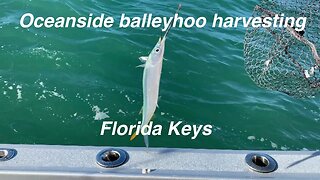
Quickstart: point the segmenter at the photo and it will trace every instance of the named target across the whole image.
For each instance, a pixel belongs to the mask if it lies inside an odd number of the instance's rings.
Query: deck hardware
[[[250,169],[257,172],[262,173],[270,173],[276,170],[278,167],[276,160],[274,159],[270,156],[266,154],[262,153],[251,153],[246,155],[245,160]]]
[[[96,157],[96,163],[100,166],[106,168],[113,168],[118,167],[124,164],[128,161],[129,157],[128,153],[125,151],[121,149],[111,148],[107,149],[106,149],[99,152]]]
[[[142,169],[142,174],[148,174],[153,170],[146,168],[144,169]]]
[[[10,160],[16,156],[17,152],[15,149],[6,149],[0,148],[0,162],[2,161],[6,161]]]

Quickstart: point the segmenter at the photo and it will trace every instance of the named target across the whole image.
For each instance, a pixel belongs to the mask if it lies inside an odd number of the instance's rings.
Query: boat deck
[[[50,180],[57,179],[61,180],[70,179],[88,179],[92,180],[105,179],[263,179],[267,178],[278,179],[320,179],[320,152],[310,151],[302,151],[298,152],[290,151],[269,151],[265,152],[253,151],[257,153],[265,153],[273,157],[277,162],[277,168],[274,172],[268,173],[262,173],[256,172],[250,169],[245,160],[246,155],[253,152],[251,151],[215,150],[187,149],[143,148],[122,147],[118,149],[126,151],[128,157],[122,166],[111,168],[105,168],[98,165],[96,161],[98,152],[111,147],[62,146],[32,145],[0,145],[0,172],[0,179],[19,180],[23,179],[26,180]],[[15,149],[17,153],[11,160],[1,161],[6,153],[1,148]],[[266,166],[262,160],[256,165]],[[109,159],[112,165],[117,159]]]

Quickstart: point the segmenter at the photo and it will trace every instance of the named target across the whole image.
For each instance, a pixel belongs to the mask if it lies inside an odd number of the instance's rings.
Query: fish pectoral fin
[[[163,60],[168,61],[168,60],[169,59],[163,58]]]
[[[139,56],[139,60],[143,63],[144,63],[148,60],[148,56],[141,56],[140,58]]]
[[[135,133],[131,135],[130,140],[131,141],[136,138],[137,134],[137,132],[135,132]]]
[[[145,64],[141,64],[141,65],[136,66],[136,68],[142,67],[143,69],[145,66]]]
[[[140,111],[139,114],[139,115],[142,114],[143,110],[143,106],[142,106]]]

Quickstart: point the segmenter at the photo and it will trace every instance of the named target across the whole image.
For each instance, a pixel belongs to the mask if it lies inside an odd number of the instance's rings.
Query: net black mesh
[[[261,87],[282,92],[295,97],[310,97],[315,95],[320,92],[320,79],[319,62],[317,62],[316,53],[312,51],[312,43],[315,51],[320,55],[320,20],[319,16],[320,6],[320,0],[262,0],[261,4],[255,7],[252,17],[272,17],[276,14],[283,14],[287,17],[307,17],[307,22],[304,31],[297,31],[292,28],[273,28],[275,27],[265,28],[262,27],[258,28],[248,27],[245,38],[244,45],[245,67],[247,72],[254,82]]]

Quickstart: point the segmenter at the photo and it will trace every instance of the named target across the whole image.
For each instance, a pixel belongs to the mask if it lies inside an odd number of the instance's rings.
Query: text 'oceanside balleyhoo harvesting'
[[[215,13],[210,21],[205,17],[182,17],[177,14],[171,17],[163,17],[155,16],[151,13],[147,14],[147,13],[137,16],[132,17],[128,16],[123,12],[118,18],[117,28],[160,28],[165,32],[171,23],[173,28],[203,28],[209,24],[211,28],[217,28],[215,27],[223,28],[252,27],[257,28],[261,27],[266,28],[275,27],[273,28],[291,27],[298,31],[303,31],[306,25],[307,19],[306,17],[286,17],[285,14],[276,14],[272,17],[220,17],[218,13]],[[24,13],[20,19],[20,24],[22,28],[29,28],[33,27],[38,28],[111,28],[115,26],[115,18],[111,16],[107,16],[104,14],[100,14],[100,16],[94,16],[92,12],[88,16],[72,17],[40,17],[35,16],[31,13]]]

